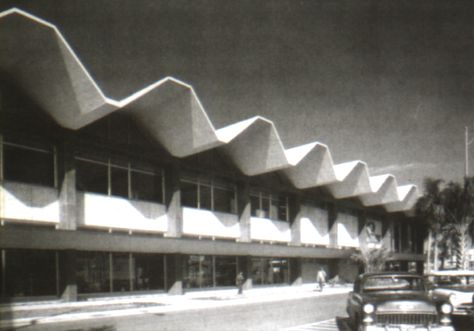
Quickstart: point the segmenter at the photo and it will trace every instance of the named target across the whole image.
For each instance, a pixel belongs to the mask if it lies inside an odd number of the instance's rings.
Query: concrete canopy
[[[326,145],[316,142],[285,149],[273,122],[260,116],[254,117],[216,130],[196,94],[192,86],[171,77],[167,77],[121,100],[114,100],[105,96],[60,32],[54,25],[21,10],[14,8],[0,14],[0,73],[10,79],[27,94],[62,127],[75,130],[85,126],[116,110],[125,109],[142,127],[174,156],[183,157],[220,147],[245,175],[252,176],[274,171],[281,171],[298,188],[302,189],[326,185],[335,198],[358,197],[365,206],[383,205],[388,212],[411,211],[418,196],[416,185],[398,186],[393,175],[369,176],[368,165],[361,161],[355,161],[334,165],[329,149]]]

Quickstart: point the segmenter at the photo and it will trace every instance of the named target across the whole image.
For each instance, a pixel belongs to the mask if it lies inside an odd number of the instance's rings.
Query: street
[[[237,305],[224,305],[217,307],[189,310],[154,313],[143,310],[143,314],[130,316],[94,318],[68,322],[26,325],[6,330],[47,331],[137,331],[166,330],[170,331],[179,330],[220,330],[224,331],[243,330],[262,331],[266,330],[293,331],[352,331],[345,310],[346,294],[332,294],[322,297],[298,298],[260,303],[253,302]],[[473,331],[473,321],[466,318],[454,318],[455,331]]]
[[[336,294],[318,298],[305,298],[291,300],[231,306],[208,309],[192,310],[177,312],[153,314],[144,314],[139,316],[112,318],[102,318],[64,323],[24,326],[15,330],[62,331],[126,331],[135,330],[139,331],[160,330],[217,330],[221,331],[242,330],[280,330],[292,327],[326,320],[340,316],[345,316],[344,310],[346,294]]]

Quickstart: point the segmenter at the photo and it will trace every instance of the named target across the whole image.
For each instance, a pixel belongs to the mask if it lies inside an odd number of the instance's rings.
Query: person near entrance
[[[238,293],[239,295],[243,293],[243,286],[245,279],[243,273],[244,272],[239,272],[236,277],[236,285],[238,289]]]
[[[326,278],[327,276],[326,272],[323,267],[321,267],[317,274],[317,275],[316,279],[319,286],[319,291],[322,292],[323,290],[323,288],[326,282]]]

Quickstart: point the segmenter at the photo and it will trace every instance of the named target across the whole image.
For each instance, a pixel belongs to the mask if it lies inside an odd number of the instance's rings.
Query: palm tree
[[[471,246],[472,239],[470,235],[471,228],[474,221],[474,178],[465,178],[463,187],[458,183],[450,182],[445,188],[442,193],[442,200],[444,201],[445,221],[443,228],[447,237],[451,237],[454,239],[456,255],[456,267],[459,269],[466,269],[469,267],[468,252]]]
[[[428,236],[427,269],[431,271],[431,254],[432,246],[434,246],[434,270],[437,270],[438,264],[438,244],[440,237],[442,234],[442,226],[444,222],[444,209],[441,191],[441,185],[443,182],[441,179],[425,178],[424,183],[424,194],[417,202],[415,208],[415,212],[418,217],[427,223],[429,232]],[[434,238],[434,245],[432,245],[432,241]]]
[[[373,248],[365,245],[361,245],[360,250],[356,253],[352,254],[351,258],[355,261],[362,265],[364,272],[370,272],[381,271],[384,269],[385,263],[391,256],[392,254],[388,248],[384,247]]]

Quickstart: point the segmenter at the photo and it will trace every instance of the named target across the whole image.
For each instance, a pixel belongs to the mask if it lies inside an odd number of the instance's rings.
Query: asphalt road
[[[273,302],[262,304],[251,304],[190,311],[161,314],[145,314],[138,317],[103,318],[78,322],[25,326],[14,330],[29,331],[33,330],[44,331],[150,331],[163,330],[176,331],[191,330],[196,331],[201,330],[232,331],[248,330],[257,331],[269,330],[274,331],[310,323],[332,319],[338,316],[345,316],[345,304],[346,294],[336,294],[318,298],[307,298]]]

